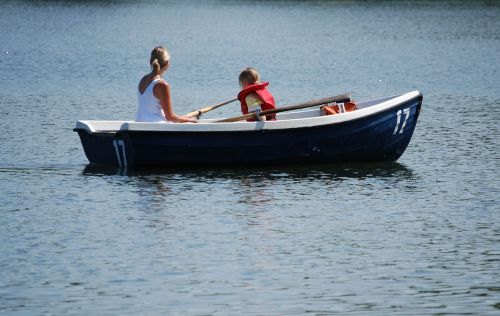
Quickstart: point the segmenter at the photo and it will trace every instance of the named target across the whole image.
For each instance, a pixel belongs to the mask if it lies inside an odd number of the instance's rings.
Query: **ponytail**
[[[155,74],[158,74],[159,72],[161,67],[159,62],[158,59],[154,59],[151,64],[152,69]]]
[[[161,68],[167,64],[169,63],[170,57],[169,53],[168,53],[167,49],[161,46],[158,46],[153,49],[151,53],[150,63],[152,70],[155,74],[159,74]]]

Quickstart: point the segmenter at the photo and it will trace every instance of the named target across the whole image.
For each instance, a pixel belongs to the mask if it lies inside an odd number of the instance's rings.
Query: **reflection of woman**
[[[141,80],[138,87],[138,111],[136,117],[136,121],[141,122],[166,122],[164,121],[184,123],[185,122],[198,122],[195,118],[184,116],[179,116],[173,111],[169,84],[165,81],[162,77],[169,67],[170,56],[165,47],[155,47],[151,53],[150,63],[152,70],[149,74],[145,75]]]
[[[242,195],[240,202],[246,204],[257,206],[267,204],[272,201],[272,197],[268,193],[267,187],[270,185],[269,180],[265,175],[259,176],[253,175],[250,177],[244,176],[240,178],[241,184],[240,188],[241,188],[240,192]]]

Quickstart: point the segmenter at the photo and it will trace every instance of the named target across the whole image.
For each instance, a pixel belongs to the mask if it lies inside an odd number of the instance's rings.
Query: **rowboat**
[[[127,121],[77,121],[75,129],[81,140],[86,157],[93,164],[125,167],[144,166],[168,166],[239,165],[310,163],[396,161],[403,154],[409,143],[413,134],[421,108],[423,97],[419,90],[406,93],[377,99],[358,102],[356,111],[326,116],[324,110],[318,107],[309,109],[277,113],[277,121],[237,122],[223,122],[219,119],[202,119],[196,124],[188,123],[184,124],[160,122],[156,123]]]

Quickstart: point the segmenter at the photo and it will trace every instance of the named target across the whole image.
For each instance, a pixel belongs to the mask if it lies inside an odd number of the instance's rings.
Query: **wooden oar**
[[[191,112],[185,115],[188,116],[195,117],[199,119],[201,116],[203,114],[210,111],[222,106],[228,104],[237,100],[237,98],[236,98],[211,106],[210,106]]]
[[[281,112],[294,110],[316,106],[331,103],[343,103],[352,101],[350,94],[337,95],[337,96],[320,99],[310,101],[293,105],[281,107],[276,109],[264,111],[257,113],[250,113],[245,115],[223,119],[221,120],[215,121],[216,123],[221,122],[233,122],[251,119],[257,119],[261,116],[264,116]]]

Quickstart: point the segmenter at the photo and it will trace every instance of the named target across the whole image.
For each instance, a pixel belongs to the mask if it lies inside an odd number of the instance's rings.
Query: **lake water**
[[[435,315],[498,315],[500,311],[500,131],[500,4],[496,1],[205,1],[3,1],[0,10],[0,315],[239,315],[364,315],[368,314]],[[172,87],[175,111],[183,113],[232,98],[238,93],[237,77],[242,67],[258,67],[280,106],[351,91],[359,101],[420,89],[424,96],[423,110],[413,138],[404,155],[395,163],[168,170],[157,169],[125,170],[88,166],[77,134],[71,131],[77,119],[134,119],[136,108],[136,84],[148,68],[150,48],[159,44],[169,47],[173,63],[166,76]],[[206,116],[232,116],[240,112],[234,103]]]

